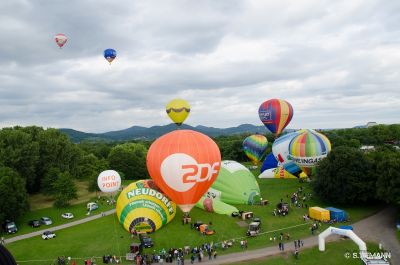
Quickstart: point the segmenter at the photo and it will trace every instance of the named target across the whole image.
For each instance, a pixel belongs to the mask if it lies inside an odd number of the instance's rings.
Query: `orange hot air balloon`
[[[149,174],[159,188],[180,207],[186,215],[206,192],[216,179],[221,165],[221,156],[220,151],[216,143],[209,137],[201,133],[190,130],[177,130],[164,135],[156,140],[150,147],[147,156],[147,166]]]

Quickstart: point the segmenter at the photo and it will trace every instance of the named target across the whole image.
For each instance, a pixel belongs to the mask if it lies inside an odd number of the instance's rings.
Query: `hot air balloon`
[[[278,166],[278,162],[272,152],[266,156],[266,157],[264,161],[260,171],[261,173],[266,170],[268,169],[275,168]]]
[[[265,136],[256,134],[257,135],[252,135],[247,137],[243,142],[243,149],[245,153],[252,162],[256,165],[257,165],[264,155],[268,144],[268,140]]]
[[[277,135],[279,135],[283,130],[290,122],[292,118],[293,114],[293,109],[290,103],[284,100],[278,99],[270,99],[261,104],[259,108],[259,117],[268,130]]]
[[[275,178],[288,179],[307,178],[307,175],[303,172],[300,173],[298,177],[289,173],[289,172],[285,170],[282,166],[279,166],[275,168],[268,169],[262,172],[259,176],[259,178]]]
[[[294,163],[295,163],[307,173],[309,173],[311,168],[312,168],[321,160],[327,156],[331,149],[331,144],[328,138],[324,135],[320,133],[313,130],[307,129],[308,130],[303,130],[290,141],[289,148],[290,157]]]
[[[122,191],[117,200],[116,209],[116,213],[119,221],[128,232],[154,232],[172,220],[176,213],[176,204],[168,199],[155,185],[152,180],[140,180],[129,185]]]
[[[221,168],[216,180],[206,194],[207,196],[215,199],[219,199],[225,203],[234,204],[252,204],[260,202],[260,189],[255,177],[246,167],[239,163],[235,161],[228,160],[224,160],[221,164]]]
[[[214,199],[209,197],[204,196],[196,203],[196,207],[200,208],[207,211],[207,212],[211,212],[219,214],[224,214],[230,216],[234,212],[240,212],[237,208],[233,206],[223,202],[218,199]]]
[[[98,186],[102,192],[111,193],[116,191],[120,188],[121,184],[121,178],[117,171],[111,170],[107,170],[100,173],[97,180]]]
[[[67,41],[67,37],[63,34],[59,33],[60,34],[55,35],[55,39],[56,43],[59,47],[61,49]]]
[[[221,160],[221,156],[220,151],[216,143],[209,137],[201,133],[190,130],[177,130],[164,135],[157,139],[150,147],[147,156],[147,168],[150,175],[158,187],[174,201],[181,208],[186,216],[192,208],[208,189],[216,179],[220,168]]]
[[[297,176],[301,173],[302,170],[292,161],[289,155],[289,147],[290,141],[302,131],[296,131],[282,136],[275,140],[272,146],[272,151],[276,159],[282,166],[282,167],[290,173]]]
[[[104,57],[109,63],[111,66],[112,61],[116,58],[117,54],[115,50],[113,49],[106,49],[104,52]]]
[[[182,124],[189,114],[190,112],[190,106],[187,101],[186,101],[182,99],[173,99],[168,103],[166,107],[166,111],[168,115],[173,122],[178,125],[178,126]]]

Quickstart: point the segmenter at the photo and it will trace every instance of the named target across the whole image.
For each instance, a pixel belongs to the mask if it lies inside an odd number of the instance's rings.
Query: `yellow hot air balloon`
[[[178,125],[178,126],[182,124],[189,114],[190,110],[190,106],[188,102],[182,99],[173,99],[168,103],[166,107],[166,111],[168,115],[173,122]]]
[[[139,232],[139,231],[152,233],[171,221],[174,217],[176,213],[176,204],[164,195],[153,182],[152,180],[140,180],[131,184],[124,189],[119,196],[116,206],[116,213],[120,223],[121,223],[126,230],[132,233],[134,231]]]

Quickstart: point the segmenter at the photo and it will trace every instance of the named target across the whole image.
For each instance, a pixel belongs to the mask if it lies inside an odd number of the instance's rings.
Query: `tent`
[[[330,214],[330,219],[332,220],[336,220],[338,222],[342,222],[346,220],[347,219],[347,215],[345,211],[343,210],[332,207],[327,207],[326,210],[329,210]]]

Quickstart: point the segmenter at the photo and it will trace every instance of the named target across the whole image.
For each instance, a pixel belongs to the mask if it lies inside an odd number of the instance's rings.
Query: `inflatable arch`
[[[359,247],[360,251],[360,253],[364,253],[368,250],[367,249],[365,242],[358,237],[352,230],[342,229],[334,227],[330,227],[327,229],[318,236],[319,248],[320,251],[325,251],[325,238],[333,234],[344,236],[346,236],[353,240]]]

